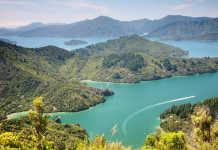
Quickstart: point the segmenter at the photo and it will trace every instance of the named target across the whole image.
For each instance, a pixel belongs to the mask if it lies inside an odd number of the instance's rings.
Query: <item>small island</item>
[[[88,42],[80,40],[72,40],[64,42],[65,45],[70,46],[74,46],[81,45],[88,44]]]

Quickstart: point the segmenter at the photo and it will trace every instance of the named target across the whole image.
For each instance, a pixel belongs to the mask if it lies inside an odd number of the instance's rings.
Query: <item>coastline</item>
[[[162,78],[154,79],[144,80],[140,80],[136,82],[120,82],[106,81],[102,81],[86,80],[82,80],[79,82],[84,83],[101,83],[116,84],[135,84],[143,82],[148,82],[160,80],[171,78],[182,78],[192,76],[196,76],[209,74],[213,74],[218,73],[218,71],[214,72],[211,72],[199,73],[187,75],[183,75],[167,76]]]
[[[18,112],[10,114],[6,116],[8,120],[9,119],[12,119],[22,117],[27,115],[28,113],[28,111],[24,111],[22,112]]]

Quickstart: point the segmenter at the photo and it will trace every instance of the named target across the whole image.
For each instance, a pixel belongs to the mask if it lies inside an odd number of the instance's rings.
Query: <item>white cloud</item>
[[[106,7],[102,5],[97,4],[90,2],[78,0],[77,1],[63,0],[59,1],[61,0],[49,0],[49,3],[53,5],[55,5],[59,7],[69,7],[73,9],[87,9],[97,11],[101,13],[108,13],[109,11],[110,10]]]
[[[94,4],[86,2],[66,2],[61,4],[72,8],[75,9],[83,8],[88,9],[92,9],[98,11],[102,12],[100,13],[105,13],[109,12],[109,9],[101,5]]]
[[[89,1],[89,2],[81,0],[45,0],[47,1],[41,0],[43,1],[35,0],[0,0],[0,17],[1,19],[0,26],[17,26],[27,24],[33,22],[45,22],[43,23],[57,22],[70,23],[86,19],[91,19],[96,17],[100,15],[110,15],[110,10],[106,7],[102,5]]]
[[[177,10],[181,10],[189,8],[193,6],[192,4],[180,4],[182,5],[177,5],[170,7],[170,10],[177,11]]]

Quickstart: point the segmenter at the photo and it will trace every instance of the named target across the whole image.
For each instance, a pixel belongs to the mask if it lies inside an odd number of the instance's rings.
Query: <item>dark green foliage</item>
[[[160,118],[163,119],[167,117],[168,115],[173,114],[174,114],[180,117],[181,118],[185,118],[190,117],[188,116],[194,112],[194,108],[192,104],[188,103],[189,104],[183,104],[178,106],[174,105],[166,110],[162,113],[161,112]]]
[[[72,58],[75,54],[70,52],[53,46],[49,46],[41,48],[35,49],[30,49],[21,47],[3,42],[0,41],[0,100],[0,119],[4,119],[8,114],[18,112],[24,111],[28,110],[32,108],[32,100],[36,97],[42,96],[46,99],[45,103],[47,112],[62,111],[67,111],[69,112],[83,110],[95,105],[101,103],[105,101],[104,96],[102,93],[103,91],[99,89],[88,87],[78,81],[75,81],[62,76],[59,70],[61,66],[63,66],[68,59]]]
[[[109,40],[108,41],[104,43],[100,43],[83,48],[77,50],[78,53],[89,56],[92,55],[101,55],[105,56],[113,54],[117,54],[117,55],[121,54],[134,53],[145,53],[145,54],[157,57],[162,56],[172,57],[176,56],[179,57],[184,56],[188,54],[188,52],[184,51],[179,48],[172,46],[171,46],[157,42],[145,39],[144,38],[137,35],[134,35],[130,36],[120,37],[119,39]]]
[[[155,80],[175,76],[182,76],[198,74],[209,73],[215,73],[218,69],[218,58],[207,58],[209,57],[201,58],[177,58],[159,57],[155,57],[147,55],[143,53],[129,53],[125,54],[112,54],[105,56],[84,56],[78,55],[68,60],[66,64],[62,67],[63,69],[63,76],[71,78],[76,77],[82,80],[87,79],[97,81],[120,82],[134,83],[140,81]]]
[[[218,97],[213,97],[215,98],[209,98],[203,101],[202,104],[206,106],[210,109],[210,114],[213,119],[216,118],[217,114],[218,116]]]
[[[171,115],[170,115],[161,122],[160,126],[163,130],[164,128],[164,131],[171,132],[176,132],[184,130],[183,131],[185,130],[183,127],[188,124],[187,123],[185,120],[183,120],[179,117],[173,114]]]
[[[143,57],[144,56],[139,55],[131,54],[133,53],[130,53],[126,54],[118,55],[114,54],[104,57],[103,66],[104,67],[110,68],[110,67],[119,65],[119,66],[123,68],[127,68],[132,71],[137,71],[143,67],[145,66],[145,61]],[[117,76],[118,78],[115,77],[115,79],[119,79],[121,77]]]
[[[214,97],[216,98],[209,98],[201,102],[194,104],[184,104],[176,106],[175,105],[169,108],[162,113],[161,112],[160,118],[164,121],[162,121],[160,126],[164,131],[168,131],[173,132],[181,130],[189,134],[191,133],[189,133],[192,129],[191,120],[191,116],[197,108],[204,108],[204,107],[208,108],[209,111],[210,109],[210,115],[212,116],[212,120],[216,120],[216,119],[218,112],[218,97]]]
[[[117,72],[113,74],[113,78],[116,79],[120,79],[121,77],[119,73]]]
[[[194,111],[196,107],[201,106],[203,105],[208,107],[210,109],[210,113],[213,119],[214,118],[215,118],[218,113],[218,97],[213,97],[215,98],[209,98],[205,100],[202,102],[200,102],[196,104],[191,104],[191,103],[179,105],[178,106],[174,105],[166,110],[162,113],[161,112],[160,118],[163,119],[169,116],[170,115],[174,114],[178,116],[183,119],[186,118],[190,117],[190,116]]]

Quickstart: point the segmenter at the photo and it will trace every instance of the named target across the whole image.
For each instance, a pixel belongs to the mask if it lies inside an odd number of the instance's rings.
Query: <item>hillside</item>
[[[215,124],[216,122],[218,123],[218,97],[213,97],[215,98],[209,98],[204,100],[204,101],[193,104],[189,103],[188,104],[176,105],[173,106],[164,111],[160,116],[160,117],[162,120],[160,127],[166,132],[174,132],[183,131],[187,136],[189,146],[190,145],[195,146],[197,146],[192,144],[195,142],[193,138],[193,130],[194,126],[192,122],[192,117],[197,109],[204,109],[208,111],[207,117],[211,116],[211,122]],[[216,143],[217,141],[218,135],[218,131],[215,135],[216,139]],[[217,123],[215,127],[216,131],[217,131],[218,124]],[[202,121],[206,121],[204,120],[202,119]],[[215,143],[214,141],[213,144]]]
[[[213,20],[194,21],[178,22],[170,24],[169,24],[151,32],[148,36],[153,37],[157,37],[163,40],[218,40],[216,33],[217,35],[218,31],[218,19],[211,19]]]
[[[7,33],[4,29],[2,32],[2,34],[0,29],[0,34],[7,35],[12,35],[28,37],[72,37],[76,38],[81,37],[117,37],[135,34],[149,33],[158,29],[164,26],[177,22],[186,21],[184,22],[191,21],[197,21],[210,20],[213,18],[201,17],[192,17],[176,15],[172,15],[156,20],[142,19],[130,21],[122,21],[105,16],[101,16],[93,19],[81,21],[69,24],[57,24],[47,25],[39,23],[35,23],[19,28],[15,30],[8,29]]]
[[[34,124],[30,122],[29,118],[24,118],[8,120],[4,120],[7,114],[32,109],[32,100],[40,96],[44,97],[44,108],[45,112],[49,112],[66,111],[70,112],[83,110],[105,101],[104,96],[109,96],[114,93],[109,90],[92,88],[78,81],[88,79],[99,81],[126,82],[133,83],[145,80],[151,80],[164,78],[179,75],[187,75],[214,72],[218,71],[218,58],[189,58],[167,57],[164,55],[168,53],[170,57],[173,51],[154,51],[152,50],[150,54],[143,50],[139,51],[132,46],[135,43],[150,42],[140,37],[133,35],[134,36],[125,37],[105,43],[101,43],[99,47],[94,49],[89,47],[85,48],[88,53],[81,53],[80,49],[74,52],[70,52],[53,46],[49,46],[35,49],[30,49],[21,47],[0,41],[0,64],[1,68],[0,73],[0,113],[1,117],[0,132],[1,137],[0,142],[4,142],[5,139],[13,143],[14,141],[9,139],[17,135],[27,135],[34,136],[32,131]],[[189,116],[193,113],[196,106],[205,106],[209,107],[213,121],[209,126],[215,126],[214,120],[216,120],[217,114],[217,98],[213,98],[197,105],[187,104],[180,106],[175,106],[162,114],[161,117],[165,119],[161,126],[165,133],[155,133],[154,136],[164,142],[170,142],[174,143],[175,139],[182,138],[179,142],[184,147],[192,144],[193,139],[188,132],[193,133],[193,127]],[[124,146],[120,143],[114,143],[106,142],[106,137],[102,136],[96,136],[92,142],[86,139],[87,135],[86,131],[78,125],[62,125],[49,121],[45,132],[46,140],[53,142],[57,149],[63,149],[67,146],[74,146],[77,150],[82,147],[85,149],[90,146],[99,149],[99,147],[110,147],[109,149],[117,149],[111,146],[115,146],[124,149]],[[147,150],[146,146],[152,146],[159,150],[162,145],[152,145],[152,138],[150,142],[149,141],[153,134],[146,139],[145,145],[140,149]],[[153,47],[159,46],[158,42],[151,42]],[[112,47],[106,44],[111,43],[117,47]],[[168,137],[172,137],[173,140],[169,141]],[[31,140],[23,138],[18,140]],[[190,142],[185,142],[187,137]],[[122,45],[124,49],[118,48]],[[34,103],[35,108],[36,107],[38,103]],[[184,52],[181,49],[177,52]],[[181,130],[184,132],[175,132]],[[97,44],[90,47],[95,47]],[[11,147],[15,146],[12,143]]]
[[[66,148],[66,143],[73,143],[76,139],[85,140],[88,136],[86,130],[79,125],[72,125],[66,124],[64,125],[56,123],[52,121],[49,121],[47,126],[47,130],[45,134],[46,139],[50,141],[54,141],[56,147],[61,150]],[[31,135],[32,133],[32,124],[29,118],[27,117],[23,117],[25,118],[13,119],[1,121],[1,123],[0,134],[6,132],[14,132],[16,133],[23,132],[26,134]]]
[[[168,57],[171,56],[182,56],[187,53],[180,49],[156,42],[149,41],[138,36],[135,35],[127,37],[122,37],[119,39],[93,45],[83,49],[79,49],[73,53],[53,46],[49,46],[35,49],[29,49],[6,43],[0,41],[0,64],[1,68],[0,73],[0,112],[1,118],[5,118],[7,114],[29,110],[32,106],[31,103],[33,98],[40,96],[45,97],[46,110],[49,112],[70,112],[83,110],[100,103],[105,102],[104,96],[113,95],[112,91],[105,89],[98,89],[91,87],[79,82],[82,80],[88,80],[118,82],[135,83],[141,81],[162,79],[173,76],[188,75],[215,72],[218,70],[218,58],[200,58],[202,59]]]
[[[181,56],[186,54],[186,52],[174,47],[147,40],[135,35],[127,37],[122,37],[119,39],[109,41],[105,43],[101,43],[77,50],[75,56],[67,60],[65,65],[63,65],[60,69],[64,77],[71,78],[75,77],[80,80],[93,80],[97,81],[120,82],[134,83],[136,82],[150,80],[155,80],[173,76],[180,76],[198,74],[212,72],[216,72],[218,69],[218,58],[174,58],[168,56]]]
[[[110,40],[104,43],[100,43],[83,48],[77,50],[78,53],[89,56],[92,55],[100,55],[104,56],[112,54],[116,54],[135,53],[144,53],[151,56],[157,57],[161,56],[172,57],[179,57],[184,56],[188,54],[188,52],[184,51],[179,48],[171,46],[157,42],[148,40],[141,37],[137,35],[133,35],[129,36],[121,37],[118,39]]]
[[[105,101],[104,96],[106,90],[97,89],[95,88],[85,86],[87,85],[82,84],[76,80],[68,79],[68,80],[60,75],[59,68],[64,65],[66,60],[74,56],[71,52],[56,47],[50,46],[45,47],[37,49],[29,49],[6,43],[0,41],[0,68],[1,66],[0,75],[0,119],[5,118],[7,114],[29,110],[32,106],[32,101],[34,97],[41,96],[45,97],[46,101],[44,102],[47,104],[53,104],[51,105],[47,105],[46,110],[49,112],[58,112],[65,111],[69,112],[82,110],[103,102]]]
[[[59,150],[65,149],[86,150],[91,149],[96,150],[100,149],[111,150],[132,150],[131,144],[125,147],[121,142],[116,142],[106,139],[106,136],[97,135],[92,139],[87,139],[88,136],[85,130],[78,125],[58,124],[52,121],[48,121],[47,115],[42,115],[43,117],[36,118],[40,115],[40,110],[44,110],[43,104],[36,103],[38,99],[34,100],[34,110],[29,112],[29,117],[0,121],[0,144],[3,149],[36,149],[36,147],[46,147],[42,149]],[[162,118],[161,129],[158,129],[153,133],[147,136],[143,145],[137,148],[141,150],[149,150],[153,149],[158,150],[198,150],[204,148],[210,150],[216,150],[218,142],[218,124],[217,120],[218,108],[218,97],[210,98],[196,104],[185,104],[171,107],[162,114]],[[112,129],[112,136],[117,133],[116,129]],[[39,135],[40,133],[44,139],[40,139]],[[34,111],[35,116],[36,117],[31,116]],[[34,126],[36,122],[38,126]],[[37,108],[43,108],[41,109],[35,109]],[[182,115],[186,113],[186,116]],[[48,122],[45,125],[44,122]]]

